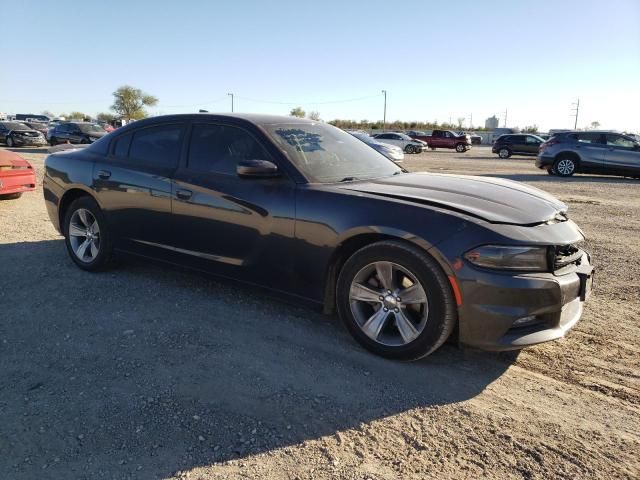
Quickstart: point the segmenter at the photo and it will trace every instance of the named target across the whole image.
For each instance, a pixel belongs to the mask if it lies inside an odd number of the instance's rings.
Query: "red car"
[[[0,199],[10,199],[19,198],[23,192],[34,190],[36,185],[36,178],[35,171],[29,162],[13,152],[6,150],[0,150]]]
[[[431,150],[435,150],[437,148],[445,148],[454,149],[458,152],[462,153],[470,149],[472,144],[470,135],[460,135],[448,130],[433,130],[430,135],[426,132],[418,132],[412,131],[407,134],[412,138],[426,142]]]

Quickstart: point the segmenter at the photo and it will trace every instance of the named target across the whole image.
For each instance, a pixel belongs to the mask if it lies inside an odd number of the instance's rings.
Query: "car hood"
[[[0,172],[6,170],[26,168],[32,168],[29,162],[18,155],[8,150],[0,150]]]
[[[488,177],[423,173],[409,173],[375,180],[342,184],[338,188],[382,196],[393,199],[433,206],[463,213],[492,223],[526,225],[534,225],[552,220],[565,221],[567,206],[551,195],[539,189],[514,181]]]

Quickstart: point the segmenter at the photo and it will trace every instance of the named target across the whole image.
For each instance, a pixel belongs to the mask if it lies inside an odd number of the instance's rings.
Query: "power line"
[[[377,98],[383,95],[381,94],[372,95],[366,96],[347,99],[326,101],[316,102],[284,101],[275,101],[260,99],[251,98],[242,96],[236,96],[236,98],[242,99],[247,101],[259,103],[275,104],[286,105],[316,105],[337,104],[342,103],[353,102],[368,99]]]

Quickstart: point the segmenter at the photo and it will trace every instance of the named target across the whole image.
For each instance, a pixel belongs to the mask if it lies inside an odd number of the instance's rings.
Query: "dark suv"
[[[56,145],[61,143],[82,144],[91,144],[108,133],[99,125],[87,122],[66,122],[57,125],[49,131],[48,137],[50,145]]]
[[[513,155],[537,155],[541,144],[545,142],[543,139],[535,135],[529,134],[504,134],[497,138],[492,147],[492,152],[498,154],[499,158],[506,159]]]
[[[536,162],[536,166],[541,169],[546,169],[548,173],[566,177],[578,173],[591,173],[617,175],[640,178],[640,143],[631,137],[615,132],[587,131],[585,132],[567,132],[559,134],[542,144]]]

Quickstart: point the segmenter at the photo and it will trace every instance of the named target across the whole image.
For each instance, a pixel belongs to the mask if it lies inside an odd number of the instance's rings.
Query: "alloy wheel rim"
[[[500,157],[502,158],[506,158],[508,155],[508,151],[506,149],[502,149],[501,151],[500,149]]]
[[[573,162],[572,161],[567,159],[562,159],[558,164],[558,170],[561,174],[566,175],[568,175],[572,173],[575,167]]]
[[[357,324],[364,334],[379,344],[396,347],[407,345],[415,340],[422,332],[427,324],[429,312],[429,304],[426,291],[414,274],[402,266],[389,261],[378,261],[363,267],[354,277],[350,286],[349,299],[351,311]]]
[[[73,252],[79,260],[85,263],[90,263],[96,258],[100,250],[100,231],[98,223],[95,217],[89,210],[81,208],[77,210],[72,214],[69,225],[69,239]]]

